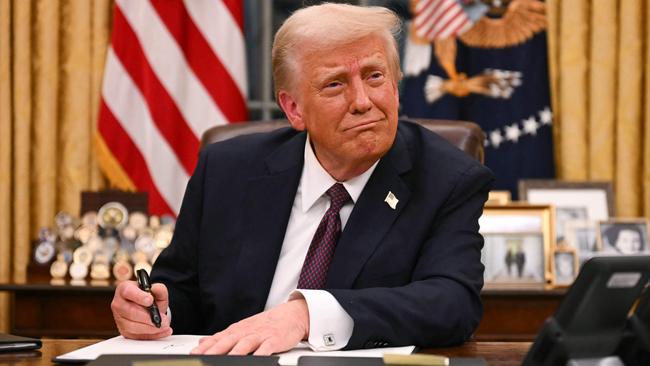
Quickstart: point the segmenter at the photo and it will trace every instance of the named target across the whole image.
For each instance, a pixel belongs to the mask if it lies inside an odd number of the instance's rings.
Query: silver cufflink
[[[328,333],[323,336],[323,340],[325,345],[328,346],[334,346],[336,343],[334,335],[332,333]]]

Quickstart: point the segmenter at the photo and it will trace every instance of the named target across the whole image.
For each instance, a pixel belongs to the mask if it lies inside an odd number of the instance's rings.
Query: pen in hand
[[[138,284],[141,290],[145,291],[151,294],[151,285],[148,273],[143,269],[139,269],[136,276]],[[148,307],[149,312],[153,323],[157,328],[161,328],[161,318],[160,313],[155,301],[155,296],[154,300],[151,306]]]

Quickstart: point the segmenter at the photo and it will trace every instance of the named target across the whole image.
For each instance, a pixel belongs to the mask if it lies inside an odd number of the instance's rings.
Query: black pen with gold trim
[[[139,269],[136,276],[138,284],[141,290],[145,291],[151,294],[151,285],[149,275],[145,269]],[[161,328],[161,318],[160,313],[155,301],[155,296],[152,305],[148,307],[151,319],[153,323],[157,328]]]

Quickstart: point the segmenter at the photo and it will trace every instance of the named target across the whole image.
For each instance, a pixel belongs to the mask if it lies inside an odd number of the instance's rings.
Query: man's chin
[[[363,161],[375,161],[382,157],[390,148],[390,144],[380,141],[375,140],[373,141],[361,141],[357,144],[356,153],[357,159]]]

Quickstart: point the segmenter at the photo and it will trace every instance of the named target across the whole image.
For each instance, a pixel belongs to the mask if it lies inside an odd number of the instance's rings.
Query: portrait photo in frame
[[[554,180],[538,180],[519,180],[519,198],[531,204],[552,204],[555,208],[555,240],[558,245],[562,245],[566,240],[565,226],[568,221],[576,220],[603,221],[615,216],[613,190],[610,182],[570,182]]]
[[[564,246],[566,247],[559,247],[554,250],[551,263],[552,267],[553,280],[552,281],[553,285],[558,287],[569,286],[571,285],[577,276],[580,267],[577,254],[574,248]]]
[[[627,219],[614,219],[598,222],[597,238],[600,251],[603,255],[627,255],[646,254],[650,253],[648,230],[648,219],[644,218],[631,218]]]
[[[482,216],[479,220],[480,232],[486,240],[481,255],[481,260],[485,267],[484,278],[487,287],[526,287],[543,285],[549,283],[552,278],[548,255],[552,247],[553,229],[553,213],[551,205],[540,205],[518,204],[513,203],[508,205],[494,205],[486,206]]]
[[[588,220],[569,220],[564,223],[565,237],[565,245],[576,250],[577,255],[580,265],[598,253],[600,248],[598,244],[597,235],[597,222]]]

